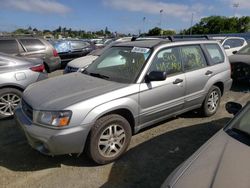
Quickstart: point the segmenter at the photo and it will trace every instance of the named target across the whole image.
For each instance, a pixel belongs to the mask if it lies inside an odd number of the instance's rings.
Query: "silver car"
[[[47,78],[47,74],[44,71],[44,66],[42,61],[38,60],[33,60],[29,59],[29,60],[22,58],[0,53],[0,119],[8,117],[14,115],[14,109],[19,103],[21,98],[22,92],[27,86],[37,81]]]
[[[205,116],[210,116],[217,112],[221,97],[231,86],[232,81],[230,77],[231,73],[229,63],[224,51],[218,42],[206,40],[176,41],[171,38],[169,40],[163,39],[129,42],[115,45],[107,50],[82,72],[72,73],[46,80],[27,88],[24,92],[22,103],[16,110],[15,116],[18,123],[24,131],[30,145],[37,150],[48,155],[57,155],[74,153],[81,154],[85,149],[89,155],[96,163],[103,164],[108,163],[118,158],[124,153],[128,146],[132,135],[144,128],[168,118],[199,107]]]
[[[249,180],[250,174],[250,167],[249,163],[250,157],[250,116],[250,103],[248,103],[225,128],[219,131],[188,159],[175,170],[167,179],[162,186],[162,188],[237,188],[249,188],[250,184]],[[233,102],[227,102],[226,107],[228,112],[235,114],[241,109],[241,105]]]

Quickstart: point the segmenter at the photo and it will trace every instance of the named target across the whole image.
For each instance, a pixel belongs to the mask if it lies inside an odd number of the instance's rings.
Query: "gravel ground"
[[[72,156],[62,156],[50,157],[42,155],[30,147],[22,133],[16,125],[13,119],[0,120],[0,187],[23,187],[27,188],[32,187],[42,187],[44,188],[51,187],[55,188],[60,187],[104,187],[159,187],[170,173],[181,163],[186,159],[206,141],[227,123],[231,117],[224,109],[226,101],[236,101],[245,104],[250,98],[250,94],[246,85],[234,84],[232,90],[224,95],[222,99],[220,108],[215,116],[208,118],[203,118],[199,116],[197,112],[190,112],[153,126],[133,136],[130,146],[126,154],[119,160],[108,165],[98,166],[91,161],[83,153],[80,157]],[[60,75],[62,71],[57,71],[49,75],[51,76]]]

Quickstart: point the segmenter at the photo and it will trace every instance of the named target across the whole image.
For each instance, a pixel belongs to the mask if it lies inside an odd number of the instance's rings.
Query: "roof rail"
[[[183,40],[193,40],[197,39],[201,40],[199,39],[205,40],[209,40],[211,39],[210,36],[206,35],[167,35],[155,36],[151,36],[139,35],[141,36],[134,37],[130,40],[133,41],[135,41],[140,38],[141,39],[145,38],[145,40],[150,39],[166,39],[172,42]]]
[[[4,37],[2,38],[7,37],[37,37],[40,35],[28,34],[3,34],[5,35],[0,35],[0,37]]]

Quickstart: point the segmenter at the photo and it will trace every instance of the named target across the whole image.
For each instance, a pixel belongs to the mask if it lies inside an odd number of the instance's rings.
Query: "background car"
[[[20,56],[28,58],[39,58],[43,61],[46,71],[49,72],[55,71],[61,67],[61,60],[57,52],[53,46],[50,43],[43,39],[38,37],[18,36],[14,37],[10,36],[6,36],[4,37],[0,37],[0,52],[1,52],[13,55]]]
[[[235,55],[229,56],[229,60],[231,64],[232,72],[232,78],[235,80],[239,81],[241,80],[246,81],[250,81],[250,46],[248,43],[248,45],[244,47],[234,54]]]
[[[247,41],[244,38],[240,37],[211,37],[214,39],[220,41],[220,42],[223,46],[227,55],[227,56],[231,56],[232,55],[238,51],[242,48],[247,45]]]
[[[75,60],[70,61],[67,65],[64,70],[64,74],[75,72],[79,71],[80,69],[85,67],[92,63],[92,62],[102,54],[108,49],[114,45],[119,43],[131,41],[131,37],[125,37],[127,38],[122,38],[118,39],[115,41],[111,41],[111,39],[108,41],[111,42],[107,44],[104,48],[100,48],[96,49],[91,52],[86,56],[74,59]]]
[[[226,104],[227,111],[232,114],[237,114],[229,124],[210,139],[188,159],[175,170],[166,180],[162,186],[162,188],[195,188],[193,187],[202,188],[233,188],[237,187],[244,188],[248,188],[250,185],[249,179],[250,175],[250,108],[250,102],[241,110],[242,106],[238,103],[230,102]]]
[[[47,78],[47,74],[43,71],[45,71],[43,63],[41,60],[34,59],[32,60],[0,53],[0,119],[8,117],[13,115],[14,108],[17,106],[20,101],[22,95],[22,91],[29,85],[33,83]]]
[[[63,69],[67,64],[68,62],[76,58],[81,57],[86,55],[95,49],[95,46],[87,42],[82,40],[70,39],[64,39],[66,40],[61,40],[55,41],[52,43],[57,51],[61,59]]]

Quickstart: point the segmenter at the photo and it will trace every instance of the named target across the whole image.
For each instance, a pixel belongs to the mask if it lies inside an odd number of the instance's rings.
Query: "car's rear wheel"
[[[215,114],[219,107],[221,97],[221,93],[220,89],[216,86],[212,86],[207,95],[203,104],[203,114],[208,117],[213,115],[214,114]]]
[[[126,150],[130,142],[131,136],[132,134],[130,125],[126,119],[119,115],[113,114],[111,114],[103,117],[96,121],[95,125],[94,126],[91,131],[89,139],[88,148],[88,153],[91,159],[93,159],[96,163],[100,164],[104,164],[109,163],[115,160],[121,156]]]
[[[21,99],[22,93],[20,90],[13,88],[3,88],[5,89],[0,89],[0,119],[13,116],[14,114],[14,110],[17,106],[19,103]]]

